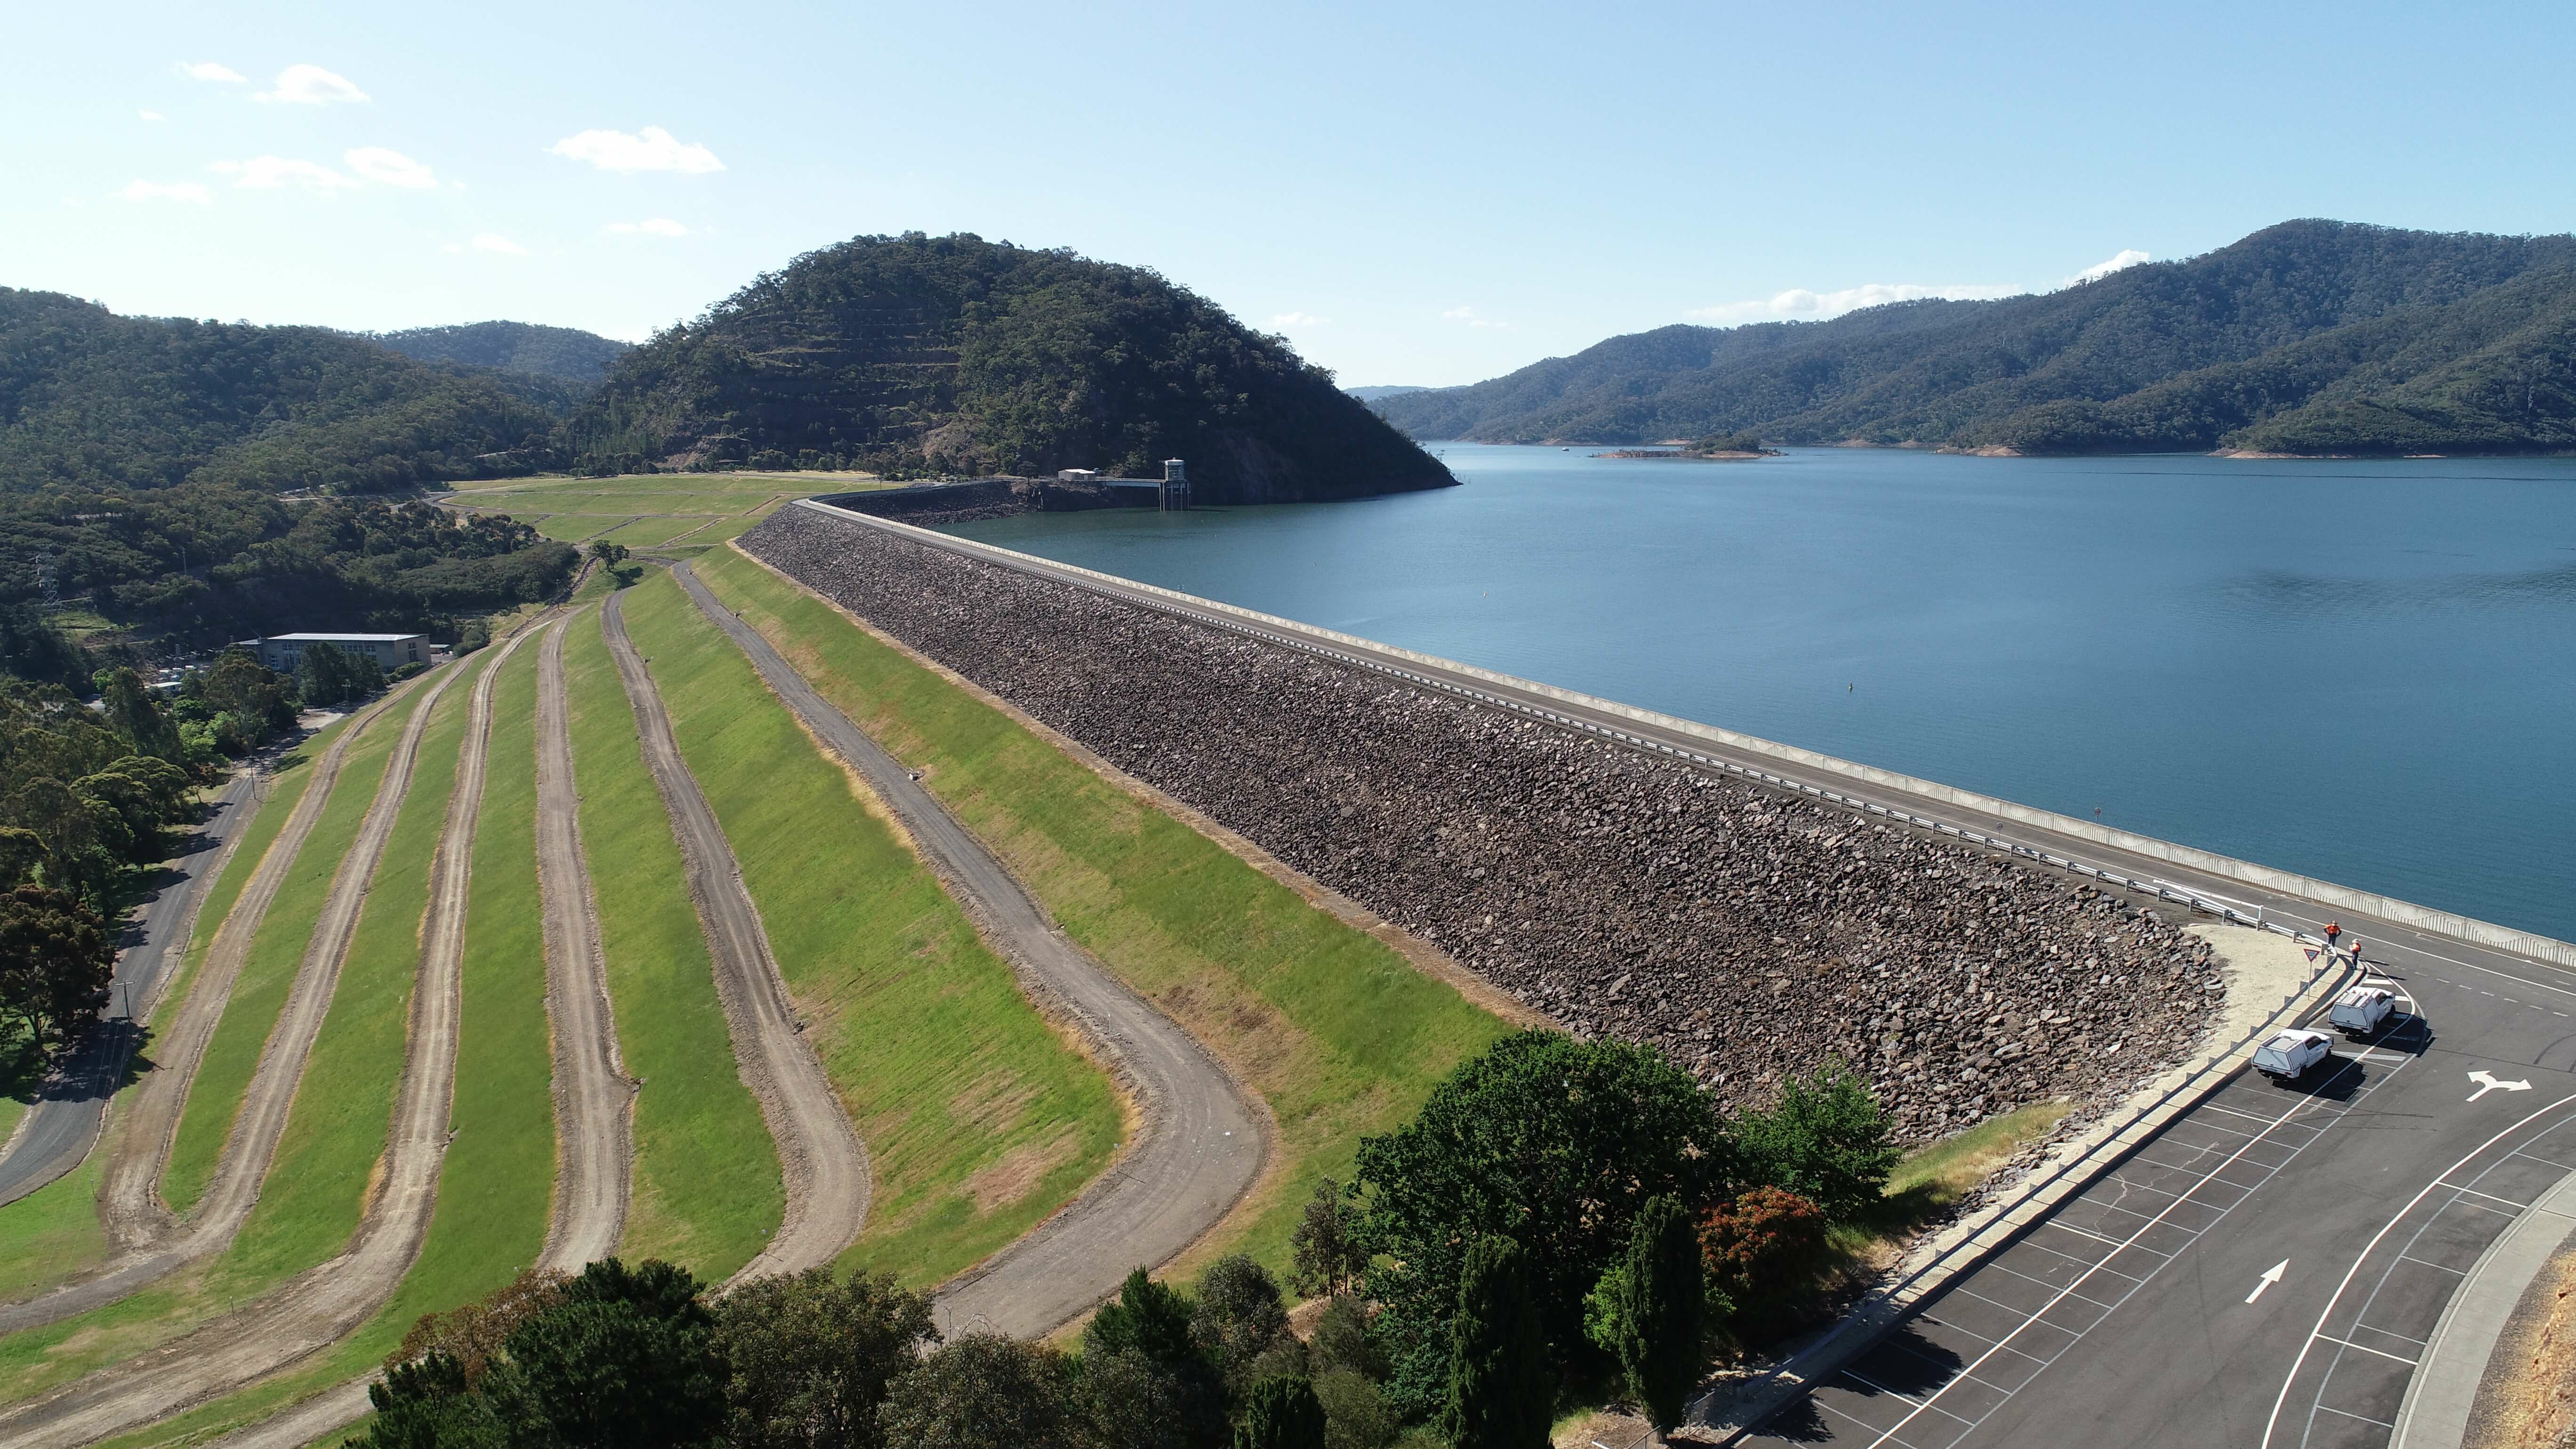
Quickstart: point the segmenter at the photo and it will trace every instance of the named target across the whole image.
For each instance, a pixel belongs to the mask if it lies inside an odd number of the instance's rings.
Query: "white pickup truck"
[[[2337,999],[2329,1015],[2329,1024],[2356,1038],[2365,1038],[2376,1032],[2392,1013],[2395,993],[2387,988],[2365,984],[2352,986]]]
[[[2259,1071],[2276,1083],[2295,1083],[2332,1055],[2332,1038],[2328,1033],[2306,1028],[2289,1028],[2274,1034],[2254,1053],[2253,1064]]]

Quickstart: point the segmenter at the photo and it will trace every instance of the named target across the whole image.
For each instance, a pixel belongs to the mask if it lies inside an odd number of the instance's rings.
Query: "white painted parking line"
[[[2465,1277],[2467,1270],[2433,1262],[2429,1260],[2416,1257],[2410,1254],[2401,1253],[2397,1255],[2399,1261],[2411,1262],[2458,1276]]]
[[[2508,1205],[2518,1211],[2530,1205],[2522,1201],[2487,1193],[2471,1188],[2459,1186],[2445,1182],[2437,1182],[2434,1186]]]
[[[2411,1367],[2417,1366],[2417,1359],[2394,1354],[2345,1339],[2321,1334],[2320,1339],[2352,1349],[2405,1364]]]

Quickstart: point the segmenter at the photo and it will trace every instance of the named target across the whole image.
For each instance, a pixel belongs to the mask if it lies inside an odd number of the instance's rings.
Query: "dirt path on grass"
[[[580,835],[563,650],[567,619],[548,627],[540,651],[536,708],[537,866],[543,905],[558,1151],[555,1195],[547,1245],[538,1265],[573,1272],[613,1251],[622,1235],[629,1204],[634,1085],[623,1071],[607,982],[598,915]]]
[[[0,1441],[16,1449],[67,1449],[148,1424],[284,1368],[346,1336],[375,1314],[410,1269],[429,1224],[448,1135],[455,1069],[463,948],[473,841],[483,791],[493,689],[503,663],[534,631],[523,630],[507,642],[477,680],[452,796],[431,870],[431,894],[421,929],[421,954],[408,1025],[406,1058],[388,1138],[365,1215],[345,1252],[198,1330],[0,1414]],[[384,841],[372,810],[349,861],[372,867]],[[419,736],[436,696],[417,711],[400,751],[406,787]]]
[[[565,619],[547,627],[540,647],[536,702],[537,862],[544,917],[558,1150],[554,1203],[547,1243],[537,1266],[573,1272],[613,1251],[621,1237],[629,1205],[634,1085],[622,1070],[605,974],[597,909],[582,847],[563,655]],[[370,1375],[345,1382],[214,1442],[217,1449],[299,1449],[367,1414]]]
[[[258,928],[326,803],[348,748],[396,699],[381,700],[334,742],[210,948],[201,980],[172,1026],[169,1064],[148,1077],[107,1167],[100,1208],[106,1228],[123,1250],[70,1285],[0,1309],[0,1333],[38,1326],[105,1305],[228,1245],[255,1205],[284,1128],[311,1048],[328,1011],[367,890],[410,785],[420,743],[437,703],[461,672],[452,667],[435,680],[409,720],[348,855],[341,861],[278,1022],[273,1026],[212,1180],[187,1219],[174,1218],[157,1198],[158,1182],[194,1076]]]
[[[701,611],[743,649],[769,686],[829,749],[862,775],[902,823],[938,877],[1041,1004],[1061,1007],[1130,1091],[1142,1119],[1135,1138],[1106,1173],[1048,1221],[942,1288],[935,1299],[942,1328],[952,1332],[989,1329],[1024,1337],[1044,1335],[1110,1296],[1132,1268],[1161,1266],[1221,1220],[1260,1174],[1268,1150],[1267,1113],[1193,1038],[1066,937],[1007,869],[896,761],[808,683],[761,635],[722,606],[683,562],[673,570]]]
[[[863,1227],[870,1194],[869,1164],[863,1144],[796,1020],[781,976],[729,842],[684,761],[657,690],[622,621],[621,596],[612,594],[603,607],[603,631],[639,726],[643,754],[673,824],[690,890],[715,966],[716,981],[742,1078],[758,1101],[780,1154],[786,1197],[784,1221],[768,1245],[733,1281],[792,1272],[831,1263]]]

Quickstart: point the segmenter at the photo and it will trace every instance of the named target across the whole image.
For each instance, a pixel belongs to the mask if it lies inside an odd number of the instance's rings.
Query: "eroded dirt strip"
[[[450,666],[417,702],[350,851],[337,871],[280,1018],[273,1027],[211,1182],[187,1220],[174,1219],[157,1199],[157,1184],[193,1077],[258,927],[324,806],[349,745],[397,699],[381,700],[336,740],[210,948],[202,979],[172,1027],[170,1066],[149,1076],[107,1169],[101,1209],[107,1229],[124,1250],[80,1281],[0,1310],[0,1333],[37,1326],[102,1306],[227,1246],[252,1210],[287,1122],[297,1086],[332,999],[367,890],[411,781],[421,739],[439,699],[463,671]]]
[[[1160,1266],[1216,1224],[1258,1177],[1267,1150],[1266,1115],[1193,1038],[1064,936],[1004,866],[887,753],[808,683],[759,633],[727,611],[682,562],[674,570],[698,607],[744,650],[770,687],[826,746],[863,775],[905,826],[944,885],[1034,992],[1063,1006],[1133,1092],[1142,1120],[1137,1136],[1110,1170],[1040,1227],[944,1287],[936,1297],[942,1327],[954,1333],[982,1328],[1031,1337],[1057,1328],[1109,1296],[1132,1268]]]
[[[558,1161],[554,1203],[547,1244],[537,1266],[573,1272],[613,1251],[622,1235],[630,1194],[634,1085],[622,1070],[606,978],[596,905],[581,842],[562,641],[569,619],[548,627],[540,648],[536,707],[537,863],[544,910]],[[298,1449],[368,1413],[371,1375],[343,1383],[215,1442],[221,1449]]]
[[[623,624],[619,596],[611,595],[603,609],[603,630],[638,723],[642,752],[673,823],[689,886],[715,965],[716,980],[743,1081],[756,1097],[779,1150],[786,1195],[784,1222],[763,1252],[732,1281],[792,1272],[831,1263],[863,1227],[871,1189],[866,1151],[818,1060],[799,1034],[782,978],[726,837],[678,749],[668,716],[644,662]]]
[[[563,651],[566,619],[548,628],[541,646],[536,707],[537,865],[543,902],[558,1160],[552,1219],[540,1265],[573,1272],[613,1251],[622,1235],[629,1204],[634,1084],[623,1071],[608,988],[599,921],[580,834]]]
[[[449,1129],[472,845],[483,791],[493,688],[503,662],[532,635],[525,629],[500,648],[477,680],[457,776],[435,859],[408,1029],[405,1066],[375,1194],[347,1250],[260,1299],[170,1343],[96,1373],[0,1416],[0,1441],[16,1449],[68,1449],[146,1424],[272,1373],[344,1337],[377,1311],[409,1270],[428,1227]],[[351,862],[383,842],[371,812]],[[417,733],[407,733],[399,758],[407,778]],[[415,726],[426,720],[433,698],[415,715]]]

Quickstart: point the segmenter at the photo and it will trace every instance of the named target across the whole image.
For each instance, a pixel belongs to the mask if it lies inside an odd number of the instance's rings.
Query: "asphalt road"
[[[216,796],[207,820],[159,875],[139,915],[128,918],[102,1027],[63,1073],[28,1110],[0,1162],[0,1207],[15,1201],[78,1167],[98,1141],[108,1100],[123,1086],[127,1066],[144,1037],[139,1017],[148,1014],[169,969],[183,951],[205,879],[220,869],[237,822],[246,819],[258,778],[255,769],[238,775]]]
[[[1876,805],[2141,881],[2199,893],[2312,935],[2335,917],[2420,1011],[2369,1048],[2341,1047],[2339,1068],[2301,1089],[2278,1089],[2247,1071],[1938,1299],[1849,1372],[1774,1417],[1749,1443],[1896,1445],[2314,1446],[2385,1445],[2416,1354],[2464,1270],[2504,1226],[2576,1164],[2576,973],[2513,953],[2311,905],[2305,900],[1830,771],[1814,771],[1376,645],[1316,642],[1189,600],[961,540],[862,520],[938,547],[1551,722],[1685,760],[1694,755],[1773,777],[1781,789],[1837,793],[1858,813]],[[2481,1089],[2472,1071],[2528,1087]],[[2275,1264],[2280,1278],[2253,1295]]]
[[[1135,1098],[1143,1122],[1116,1162],[1072,1203],[1036,1229],[938,1291],[934,1303],[944,1329],[1040,1336],[1110,1297],[1131,1269],[1164,1264],[1222,1219],[1258,1176],[1267,1153],[1266,1115],[1188,1034],[1063,935],[1007,869],[889,754],[811,686],[759,633],[727,611],[683,563],[674,570],[698,607],[746,652],[765,681],[829,749],[858,771],[901,821],[939,877],[993,946],[1045,995],[1064,1007],[1122,1077]]]

